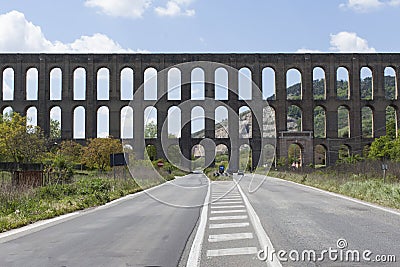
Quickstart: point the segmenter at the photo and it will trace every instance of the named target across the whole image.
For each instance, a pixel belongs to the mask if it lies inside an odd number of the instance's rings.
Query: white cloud
[[[340,8],[353,10],[357,12],[364,13],[376,10],[384,7],[395,6],[400,6],[400,0],[391,0],[387,1],[379,0],[349,0],[347,1],[349,2],[340,4]]]
[[[17,11],[12,11],[8,13],[0,15],[0,37],[0,52],[47,52],[80,53],[108,53],[112,52],[116,53],[133,52],[132,50],[123,48],[117,43],[104,34],[96,33],[91,36],[82,36],[71,43],[64,43],[57,41],[53,42],[46,39],[40,27],[35,25],[31,22],[26,20],[24,14]]]
[[[337,52],[368,52],[372,53],[377,51],[372,47],[369,47],[368,42],[368,41],[364,39],[359,37],[356,33],[348,32],[340,32],[336,34],[331,34],[330,39],[330,46],[331,44],[330,50]]]
[[[155,8],[155,12],[160,16],[167,16],[171,17],[182,16],[188,16],[190,17],[195,15],[195,10],[193,9],[188,9],[182,10],[184,6],[185,7],[192,3],[192,0],[171,0],[167,2],[166,7],[163,7],[159,6]]]
[[[388,5],[393,6],[400,6],[400,0],[391,0],[388,4]]]
[[[135,18],[141,18],[146,10],[151,6],[152,0],[117,0],[119,1],[111,0],[86,0],[85,3],[86,7],[99,8],[100,12],[110,16],[120,17]]]
[[[321,51],[317,50],[308,49],[304,48],[300,48],[302,49],[299,49],[295,52],[298,53],[322,53]]]

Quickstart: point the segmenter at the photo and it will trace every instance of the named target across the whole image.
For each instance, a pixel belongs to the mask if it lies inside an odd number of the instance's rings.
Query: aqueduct
[[[184,157],[190,158],[191,149],[205,138],[213,140],[216,145],[225,144],[230,152],[233,170],[238,168],[238,147],[248,141],[252,150],[253,168],[262,154],[261,140],[269,138],[262,126],[252,125],[249,136],[244,137],[239,135],[239,122],[229,120],[229,138],[215,136],[216,123],[209,119],[205,119],[203,137],[193,137],[190,121],[190,116],[194,108],[202,109],[206,118],[214,118],[218,103],[203,100],[214,99],[230,108],[228,114],[229,118],[249,103],[254,103],[250,114],[253,118],[263,116],[263,109],[270,105],[275,116],[276,158],[287,157],[289,145],[294,143],[301,147],[303,164],[315,163],[315,147],[323,147],[326,164],[333,164],[337,161],[340,147],[345,145],[351,153],[360,154],[365,146],[371,143],[374,138],[386,134],[386,121],[388,106],[395,111],[396,127],[398,123],[399,104],[397,89],[400,67],[400,54],[385,53],[351,54],[326,54],[0,54],[0,90],[0,110],[4,112],[11,109],[24,115],[33,110],[38,124],[46,134],[50,134],[50,116],[56,108],[62,118],[61,139],[87,139],[99,136],[99,113],[107,116],[105,131],[111,136],[132,139],[134,144],[144,152],[145,145],[152,144],[157,148],[157,157],[165,157],[158,138],[144,139],[144,112],[147,107],[154,106],[157,114],[156,119],[158,127],[168,118],[169,110],[183,101],[193,102],[180,111],[181,120],[190,122],[181,128],[179,138],[173,138],[170,144],[179,144]],[[177,95],[170,98],[168,91],[169,75],[158,75],[155,84],[155,96],[163,96],[157,101],[144,92],[135,95],[136,90],[144,83],[147,70],[157,72],[182,63],[196,61],[216,62],[247,72],[254,84],[244,97],[240,97],[240,79],[237,73],[221,68],[199,70],[204,79],[212,82],[204,84],[202,97],[194,100],[190,85],[195,70],[184,70],[174,69],[182,84]],[[225,76],[224,80],[231,91],[220,98],[212,81],[218,79],[216,73],[222,71]],[[297,131],[290,131],[288,111],[291,106],[300,110],[301,122]],[[288,74],[293,71],[297,74],[300,87],[297,95],[288,95],[289,80]],[[121,125],[122,112],[134,112],[133,127],[124,134]],[[372,90],[366,97],[361,89],[364,70],[369,70]],[[370,134],[364,133],[362,122],[364,109],[369,110],[372,122]],[[317,108],[323,116],[323,133],[316,135],[314,113]],[[338,115],[344,109],[348,120],[345,134],[339,132]],[[343,81],[341,71],[345,71],[347,90],[344,96],[339,94],[339,81]],[[315,80],[323,81],[323,93],[316,95]],[[387,76],[394,78],[394,92],[388,93]],[[157,127],[157,137],[167,134]],[[133,110],[129,110],[130,100],[135,104]],[[206,158],[215,151],[206,151]],[[75,130],[81,124],[81,132]],[[105,75],[106,85],[101,80]],[[77,89],[80,82],[82,89]],[[317,70],[321,76],[316,77]],[[270,88],[266,94],[268,84]]]

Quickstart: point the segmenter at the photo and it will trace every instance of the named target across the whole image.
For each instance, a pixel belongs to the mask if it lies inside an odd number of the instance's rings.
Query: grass
[[[365,201],[396,209],[400,209],[400,183],[394,179],[384,182],[382,178],[374,177],[370,177],[360,174],[347,173],[347,174],[326,170],[320,170],[309,173],[300,173],[284,171],[271,171],[269,175],[298,183],[303,184],[355,198]]]
[[[140,186],[133,178],[121,179],[112,179],[105,177],[99,177],[92,172],[74,176],[74,182],[67,184],[57,184],[49,185],[33,189],[31,188],[15,188],[8,182],[0,183],[0,232],[4,232],[8,230],[24,226],[37,221],[88,208],[102,205],[113,200],[151,187],[160,184],[162,181],[155,179],[140,179]]]

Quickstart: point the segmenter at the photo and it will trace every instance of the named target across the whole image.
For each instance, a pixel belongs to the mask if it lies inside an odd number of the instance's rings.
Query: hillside
[[[295,106],[288,107],[288,130],[293,131],[300,130],[301,116],[301,110]],[[240,114],[241,121],[240,128],[240,135],[243,139],[249,137],[252,127],[250,112],[248,111]],[[323,137],[324,124],[323,120],[324,116],[323,108],[314,110],[315,137]],[[338,117],[339,137],[344,137],[348,136],[348,128],[347,121],[348,115],[346,110],[342,109],[338,111]],[[314,100],[320,100],[324,99],[324,93],[325,79],[313,80],[313,84]],[[395,77],[386,75],[384,81],[386,90],[385,94],[387,99],[393,99],[395,95]],[[371,136],[372,116],[366,112],[363,112],[362,117],[362,123],[363,127],[362,131],[364,136],[367,137]],[[361,95],[362,99],[371,99],[372,97],[371,93],[372,83],[371,78],[365,78],[361,83]],[[216,125],[216,138],[227,138],[228,136],[227,130],[229,121],[225,120]],[[337,81],[338,89],[338,99],[347,99],[347,93],[348,81]],[[287,88],[289,99],[300,99],[300,93],[301,85],[299,83]],[[200,131],[193,134],[193,137],[200,138],[204,135],[204,131]],[[389,113],[388,118],[393,119],[394,115]],[[266,126],[265,131],[270,132],[273,131]],[[274,95],[268,99],[270,100],[274,99]]]

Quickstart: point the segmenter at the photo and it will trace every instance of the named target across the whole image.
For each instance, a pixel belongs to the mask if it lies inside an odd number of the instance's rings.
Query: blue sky
[[[252,1],[204,0],[89,0],[49,1],[15,0],[11,1],[0,1],[0,52],[50,52],[85,53],[89,52],[110,53],[135,53],[139,52],[152,53],[185,52],[245,52],[249,53],[264,52],[400,52],[400,38],[396,28],[400,11],[400,0],[256,0]],[[105,135],[108,131],[108,126],[98,130]],[[59,111],[55,111],[55,118],[61,117]],[[28,117],[37,117],[32,112]],[[36,119],[31,123],[36,124]]]
[[[0,2],[0,52],[191,52],[306,52],[310,51],[333,52],[399,52],[399,37],[396,33],[397,20],[400,10],[400,0],[331,0],[327,1],[305,0],[270,0],[248,1],[206,0],[102,0],[39,1],[16,0]]]

